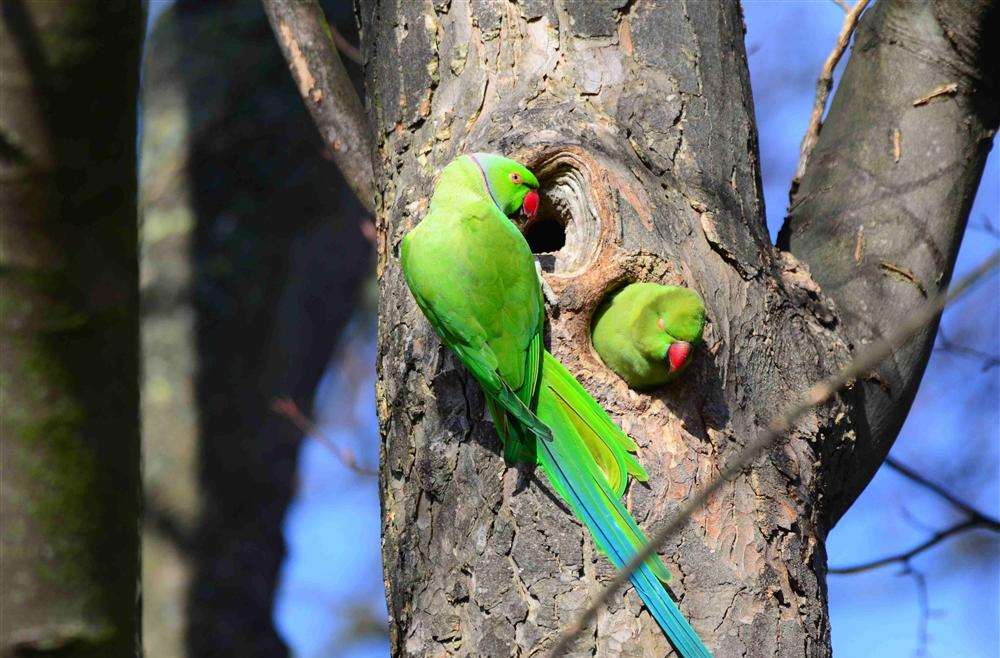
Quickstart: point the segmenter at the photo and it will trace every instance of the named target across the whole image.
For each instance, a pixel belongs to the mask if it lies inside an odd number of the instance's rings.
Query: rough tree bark
[[[2,429],[0,465],[0,555],[0,656],[126,657],[140,653],[138,608],[140,491],[138,301],[136,185],[136,107],[143,13],[139,2],[3,2],[0,18],[0,235],[3,241],[0,268],[0,425]]]
[[[637,441],[650,475],[649,486],[631,486],[626,501],[643,527],[653,530],[794,396],[844,363],[851,353],[856,325],[824,294],[802,262],[770,245],[763,218],[757,148],[740,10],[735,2],[570,1],[360,1],[369,112],[375,129],[380,289],[378,406],[382,434],[383,557],[394,655],[536,655],[579,613],[609,570],[579,526],[538,479],[517,491],[518,473],[505,467],[477,387],[439,342],[407,293],[398,262],[399,241],[425,212],[436,172],[460,152],[489,149],[519,158],[540,174],[548,204],[526,234],[539,256],[556,300],[549,310],[549,346]],[[870,424],[856,390],[815,411],[781,444],[723,490],[664,551],[682,609],[718,656],[824,656],[830,653],[823,544],[831,522],[859,491],[881,458],[873,453],[842,459]],[[687,285],[701,292],[707,307],[706,345],[681,383],[651,392],[634,392],[600,363],[588,338],[591,314],[606,294],[634,279]],[[668,654],[671,650],[630,589],[620,595],[574,649],[574,655],[643,656]],[[955,166],[967,168],[940,249],[940,282],[946,282],[988,140],[975,124],[978,151]],[[890,23],[888,8],[871,17],[865,52],[883,39],[875,27]],[[879,91],[845,76],[846,92],[862,101]],[[925,352],[904,364],[906,378],[918,381]],[[928,115],[929,125],[952,126],[962,112]],[[829,120],[850,121],[850,104],[837,100]],[[881,145],[893,125],[881,114],[864,119],[882,127]],[[952,36],[927,48],[963,48],[964,38]],[[924,159],[909,174],[926,175],[939,165]],[[834,192],[842,198],[863,198],[863,191],[846,186]],[[978,102],[986,99],[973,84],[958,93]],[[817,185],[807,171],[800,199]],[[888,413],[906,413],[899,399]],[[943,198],[927,200],[929,214]],[[864,476],[852,475],[864,459]]]

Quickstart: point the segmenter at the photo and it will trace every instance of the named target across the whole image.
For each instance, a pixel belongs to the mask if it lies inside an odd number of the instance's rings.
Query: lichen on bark
[[[136,106],[142,23],[141,6],[127,2],[32,3],[9,2],[0,14],[0,131],[4,180],[0,201],[2,264],[0,271],[0,425],[2,432],[0,539],[2,543],[0,656],[135,656],[140,650],[137,612],[139,492],[137,226],[135,195]]]

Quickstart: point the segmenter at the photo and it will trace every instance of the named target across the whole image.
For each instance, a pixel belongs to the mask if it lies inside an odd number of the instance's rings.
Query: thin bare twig
[[[835,45],[825,61],[816,84],[816,95],[808,126],[800,147],[800,155],[795,174],[792,180],[789,195],[790,203],[796,194],[812,151],[818,141],[827,100],[833,84],[833,73],[849,43],[861,14],[868,4],[869,0],[858,0],[854,7],[847,12]]]
[[[359,49],[351,43],[337,30],[335,26],[331,25],[329,27],[332,39],[339,51],[354,62],[358,64],[362,64],[362,57]]]
[[[360,464],[353,451],[334,442],[322,432],[317,430],[314,422],[303,413],[295,401],[289,398],[279,398],[272,401],[272,411],[286,418],[296,426],[303,435],[317,440],[331,451],[341,462],[346,467],[357,474],[369,477],[374,477],[378,475],[378,471]]]
[[[933,100],[945,96],[954,96],[958,90],[958,82],[951,82],[936,87],[922,96],[912,101],[912,106],[917,107],[928,104]]]
[[[944,331],[943,327],[939,327],[938,338],[938,343],[936,347],[938,351],[981,361],[984,372],[1000,365],[1000,356],[986,352],[981,350],[957,343],[948,338]]]
[[[373,247],[377,246],[377,230],[375,224],[369,218],[364,218],[360,223],[360,229],[363,236]]]
[[[992,526],[986,521],[968,518],[939,531],[934,533],[924,541],[904,551],[871,561],[845,567],[833,567],[828,570],[828,574],[841,575],[854,574],[876,569],[897,563],[906,563],[913,558],[952,536],[960,533],[978,528],[986,528],[996,532],[1000,532],[1000,525]]]
[[[926,656],[929,642],[929,621],[932,614],[928,590],[926,575],[913,565],[913,558],[951,537],[967,531],[984,528],[1000,534],[1000,521],[987,515],[959,498],[948,490],[895,459],[891,457],[886,459],[885,465],[917,485],[930,491],[964,513],[964,520],[940,531],[933,532],[930,537],[921,543],[903,552],[868,562],[841,568],[831,568],[828,572],[835,575],[851,575],[865,572],[898,563],[903,567],[898,575],[911,577],[916,587],[919,612],[917,656]]]
[[[315,0],[262,0],[264,9],[302,97],[345,180],[369,212],[374,211],[374,177],[372,165],[372,138],[360,99],[339,56],[322,10]]]
[[[1000,238],[1000,228],[994,222],[990,216],[986,215],[981,217],[980,222],[969,222],[968,228],[984,232],[995,238]]]
[[[839,6],[844,12],[850,12],[851,8],[850,4],[845,0],[832,0],[835,4]]]
[[[920,613],[919,619],[918,646],[915,656],[926,656],[929,642],[929,621],[931,614],[930,603],[926,575],[921,571],[913,567],[911,563],[904,563],[904,569],[900,575],[911,577],[916,585],[918,605]]]
[[[931,481],[908,466],[901,463],[893,457],[888,457],[885,462],[888,467],[920,486],[931,491],[970,517],[984,520],[1000,528],[1000,521],[989,516],[967,503],[963,501],[940,485]]]
[[[997,250],[972,272],[954,285],[951,292],[937,295],[925,304],[884,339],[868,346],[846,367],[836,374],[812,386],[803,399],[772,420],[767,429],[732,459],[710,483],[687,500],[674,518],[652,537],[624,568],[622,568],[591,604],[563,633],[554,646],[551,656],[562,656],[573,642],[594,619],[599,611],[629,579],[632,574],[664,545],[671,536],[684,526],[693,514],[704,506],[708,499],[726,483],[733,480],[764,451],[769,448],[812,408],[828,401],[845,386],[869,372],[892,353],[910,337],[939,315],[946,305],[965,292],[1000,263],[1000,250]]]
[[[919,486],[932,492],[963,513],[964,519],[942,530],[934,532],[926,540],[904,551],[874,560],[845,567],[834,567],[829,569],[827,573],[839,575],[859,573],[876,569],[896,563],[907,565],[917,555],[930,549],[951,536],[975,529],[986,529],[1000,534],[1000,520],[990,516],[975,508],[944,488],[892,457],[887,457],[885,465]]]

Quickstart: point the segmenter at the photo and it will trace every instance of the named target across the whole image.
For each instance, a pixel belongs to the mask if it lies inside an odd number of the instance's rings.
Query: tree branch
[[[869,0],[858,0],[852,9],[840,2],[836,3],[845,10],[846,15],[834,47],[825,61],[816,84],[816,95],[808,126],[800,146],[800,156],[791,185],[789,194],[790,202],[794,197],[806,168],[811,153],[818,139],[822,125],[822,119],[829,93],[833,85],[833,73],[850,41],[861,13],[867,7]]]
[[[316,0],[261,0],[268,18],[301,95],[345,180],[369,212],[374,211],[374,195],[371,135],[361,101],[338,54],[331,31]]]
[[[1000,533],[1000,521],[982,512],[945,489],[892,457],[888,457],[885,462],[887,466],[916,484],[934,493],[957,509],[963,512],[966,518],[962,521],[940,531],[934,533],[925,541],[906,551],[875,560],[847,567],[831,568],[829,574],[851,574],[876,569],[894,563],[908,564],[911,559],[951,536],[966,531],[978,528],[985,528],[993,532]]]
[[[930,609],[926,575],[912,564],[912,559],[935,546],[951,536],[981,528],[987,529],[995,533],[1000,533],[1000,521],[981,512],[942,487],[890,456],[885,462],[887,466],[919,486],[932,492],[965,514],[965,520],[932,534],[927,540],[905,551],[867,562],[857,564],[847,567],[833,567],[828,570],[828,574],[841,575],[854,575],[898,563],[904,568],[899,575],[912,577],[916,586],[919,611],[919,646],[917,655],[926,655]]]
[[[939,327],[938,333],[939,343],[936,349],[941,352],[962,356],[982,362],[982,369],[984,372],[992,368],[1000,366],[1000,356],[986,352],[981,350],[957,343],[948,338],[943,327]]]
[[[280,398],[272,401],[272,410],[279,415],[283,416],[295,425],[303,435],[318,441],[334,454],[341,462],[346,467],[357,474],[369,477],[374,477],[378,476],[378,471],[362,465],[353,451],[334,442],[322,432],[317,430],[314,422],[303,413],[296,402],[289,398]]]
[[[685,502],[674,519],[652,537],[624,568],[620,570],[600,594],[577,620],[566,629],[549,654],[555,658],[561,656],[568,650],[571,644],[595,618],[598,611],[607,605],[611,598],[628,580],[631,574],[659,550],[671,536],[683,527],[694,513],[703,507],[712,495],[726,483],[733,480],[763,452],[773,445],[783,436],[812,408],[824,404],[845,387],[866,374],[914,334],[936,319],[947,304],[959,297],[1000,263],[1000,250],[997,250],[971,273],[955,285],[952,292],[939,294],[916,311],[893,332],[881,341],[869,346],[838,373],[812,386],[802,399],[770,422],[767,430],[730,461],[715,479]]]
[[[921,571],[915,568],[910,563],[906,563],[904,569],[899,575],[909,576],[913,579],[916,589],[919,612],[918,648],[915,654],[917,656],[926,656],[929,637],[928,629],[931,612],[926,575]]]
[[[983,513],[934,482],[890,456],[885,462],[887,466],[919,486],[932,492],[963,513],[965,519],[932,534],[928,539],[905,551],[874,560],[846,567],[832,567],[827,571],[831,574],[854,574],[876,569],[895,563],[907,565],[912,558],[954,535],[979,528],[983,528],[1000,534],[1000,520]]]
[[[937,0],[881,0],[861,17],[855,38],[855,45],[777,242],[808,265],[814,279],[837,308],[841,334],[855,347],[880,340],[909,315],[912,308],[947,285],[1000,114],[996,72],[1000,54],[991,35],[1000,29],[996,0],[951,3]],[[830,470],[825,482],[827,524],[832,527],[865,486],[888,453],[913,400],[933,345],[937,322],[932,322],[848,395],[856,438],[821,446]],[[915,106],[913,101],[925,98],[928,102]]]
[[[967,519],[935,533],[926,540],[908,550],[871,561],[846,567],[831,567],[827,573],[838,575],[853,574],[876,569],[895,563],[906,563],[912,558],[936,545],[951,536],[977,528],[987,528],[995,532],[1000,532],[1000,525],[991,525],[983,520],[973,519]]]
[[[347,40],[333,25],[328,25],[332,39],[339,51],[352,61],[358,64],[362,64],[363,60],[359,48]]]
[[[971,518],[980,519],[1000,528],[1000,521],[993,519],[962,500],[939,485],[931,481],[892,457],[888,457],[884,462],[888,467],[920,486],[931,491],[964,513]]]
[[[980,231],[986,233],[994,238],[1000,239],[1000,227],[997,226],[989,216],[984,216],[977,222],[970,222],[968,228]]]

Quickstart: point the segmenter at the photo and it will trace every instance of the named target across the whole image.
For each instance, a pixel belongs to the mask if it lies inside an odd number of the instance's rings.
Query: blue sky
[[[360,600],[384,616],[379,551],[378,497],[375,480],[349,472],[319,441],[304,442],[299,469],[300,487],[285,526],[289,551],[275,612],[278,628],[299,658],[386,656],[389,650],[383,641],[345,643],[346,600]],[[840,29],[844,12],[830,0],[788,1],[745,1],[751,74],[759,132],[768,223],[773,237],[783,218],[788,188],[811,107],[816,76]],[[999,513],[1000,368],[983,372],[979,361],[936,351],[931,360],[911,414],[892,454],[991,514]],[[1000,574],[997,539],[984,533],[962,535],[915,559],[914,567],[926,575],[930,611],[926,627],[926,655],[992,658],[1000,654]],[[915,578],[894,566],[856,576],[832,576],[828,579],[834,651],[838,658],[918,655],[922,637],[921,611]],[[828,538],[829,564],[844,565],[875,558],[912,546],[957,518],[951,508],[884,467]],[[365,357],[353,366],[350,382],[328,376],[317,395],[320,425],[332,440],[351,446],[369,465],[376,462],[378,438],[375,426],[373,324],[364,321],[351,328],[350,350]],[[1000,282],[995,276],[946,313],[943,323],[950,337],[993,354],[1000,353]],[[987,218],[1000,224],[1000,172],[995,151],[990,157],[970,221],[977,224]],[[969,229],[957,264],[957,276],[970,269],[1000,244],[986,231]],[[338,421],[332,410],[347,405],[355,411],[349,422]]]

